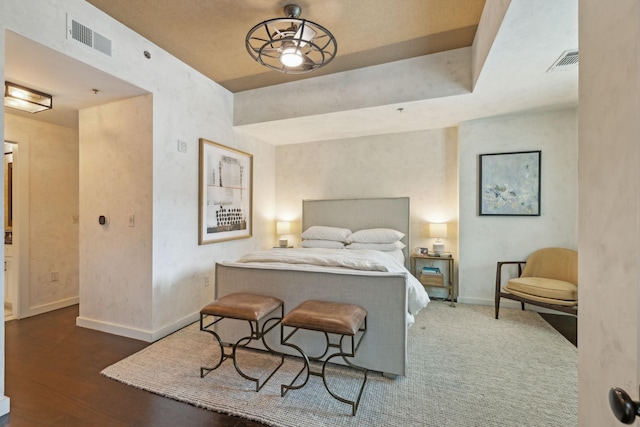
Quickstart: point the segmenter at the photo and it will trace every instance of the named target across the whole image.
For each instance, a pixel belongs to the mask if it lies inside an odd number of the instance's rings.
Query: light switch
[[[178,151],[184,153],[188,152],[187,151],[187,143],[186,141],[178,140]]]
[[[129,221],[128,226],[131,227],[135,227],[135,214],[130,214],[129,217]]]

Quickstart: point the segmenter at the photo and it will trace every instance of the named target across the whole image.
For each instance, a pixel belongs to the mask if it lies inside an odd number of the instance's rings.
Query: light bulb
[[[291,67],[291,68],[300,66],[303,62],[303,58],[299,50],[295,47],[286,47],[283,51],[279,59],[282,64],[286,67]]]

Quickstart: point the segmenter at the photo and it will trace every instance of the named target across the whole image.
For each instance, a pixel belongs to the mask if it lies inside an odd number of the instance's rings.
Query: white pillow
[[[339,249],[343,249],[346,245],[342,242],[335,241],[331,240],[315,240],[307,239],[302,241],[301,246],[304,248],[316,248]]]
[[[357,231],[349,236],[346,243],[392,243],[401,239],[404,237],[404,233],[398,232],[400,231],[384,228],[378,228],[374,229],[366,229]]]
[[[315,240],[330,240],[340,242],[346,242],[347,237],[351,234],[351,230],[343,228],[324,226],[311,226],[301,234],[302,239]]]
[[[390,243],[352,243],[346,246],[347,249],[366,249],[382,251],[390,251],[402,249],[406,246],[401,242],[397,241]]]

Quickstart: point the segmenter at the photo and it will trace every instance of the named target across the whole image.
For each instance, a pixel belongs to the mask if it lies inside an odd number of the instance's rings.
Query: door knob
[[[640,416],[640,402],[632,400],[630,396],[621,388],[613,387],[609,393],[609,401],[612,411],[617,419],[623,423],[628,424],[633,424],[636,416]]]

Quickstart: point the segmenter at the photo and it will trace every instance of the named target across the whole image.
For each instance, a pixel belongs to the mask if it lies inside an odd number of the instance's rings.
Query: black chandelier
[[[301,8],[294,4],[289,4],[283,7],[286,18],[278,18],[267,20],[255,26],[248,32],[245,42],[247,50],[256,61],[269,68],[283,73],[298,74],[310,72],[327,64],[333,60],[337,51],[337,43],[335,37],[326,29],[320,25],[304,19],[299,19]]]

